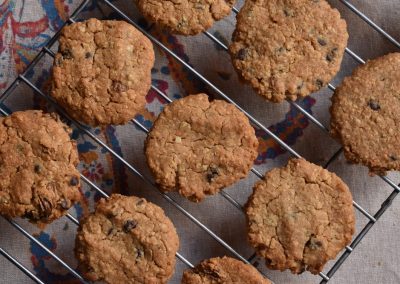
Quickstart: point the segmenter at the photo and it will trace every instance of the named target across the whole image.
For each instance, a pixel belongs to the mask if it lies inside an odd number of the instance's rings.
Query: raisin
[[[177,27],[180,28],[187,26],[187,21],[184,19],[183,19],[178,23]]]
[[[56,66],[60,66],[61,65],[63,61],[63,57],[58,57],[57,59],[56,57],[55,64]]]
[[[248,52],[247,49],[243,48],[239,50],[237,54],[237,59],[242,60],[244,60],[246,57]]]
[[[113,81],[111,87],[112,90],[118,92],[123,92],[127,91],[128,88],[120,82],[118,81]]]
[[[312,250],[316,250],[322,247],[322,242],[318,240],[313,237],[312,236],[306,244],[306,246],[310,248]]]
[[[316,81],[316,85],[319,89],[323,87],[324,83],[322,80],[318,79]]]
[[[117,216],[118,214],[114,212],[108,212],[106,215],[108,219],[111,219]]]
[[[318,38],[318,40],[317,40],[320,45],[322,46],[326,46],[327,43],[326,40],[322,39],[323,38]]]
[[[40,219],[38,215],[34,213],[36,212],[33,211],[27,211],[27,213],[26,211],[22,217],[25,218],[30,219],[32,221],[38,221]]]
[[[143,204],[144,203],[144,199],[139,199],[141,200],[137,201],[136,205],[139,206]]]
[[[297,85],[297,90],[300,91],[301,91],[301,90],[303,87],[304,86],[304,82],[303,81]]]
[[[49,217],[51,214],[52,209],[52,205],[50,201],[47,198],[43,197],[43,198],[39,197],[39,215],[42,217]]]
[[[218,271],[210,270],[212,269],[208,270],[210,269],[207,269],[203,270],[204,273],[214,278],[218,278],[216,279],[220,278],[220,274],[219,276]]]
[[[144,253],[141,249],[137,249],[137,253],[136,258],[141,258],[144,254]]]
[[[393,155],[390,155],[389,158],[393,161],[397,161],[398,160],[397,156]]]
[[[40,165],[38,164],[37,163],[34,167],[34,172],[38,174],[42,171],[42,169]]]
[[[281,53],[285,51],[286,49],[284,47],[280,47],[278,50],[279,53]]]
[[[326,60],[329,62],[332,62],[335,58],[337,54],[337,50],[338,50],[337,48],[333,48],[326,56]]]
[[[193,271],[195,274],[202,275],[206,275],[210,277],[215,279],[219,279],[220,277],[220,276],[217,271],[211,270],[213,269],[204,268],[198,267],[200,268],[194,268]]]
[[[219,171],[217,167],[214,166],[210,166],[207,171],[207,180],[210,184],[213,180],[213,179],[219,175]]]
[[[70,181],[70,185],[73,186],[77,186],[79,183],[79,181],[77,177],[72,177]]]
[[[93,55],[89,52],[86,52],[85,57],[87,59],[91,58],[92,56]]]
[[[381,109],[381,108],[378,102],[372,99],[370,99],[368,103],[368,105],[372,110],[377,111]]]
[[[234,31],[232,35],[232,42],[236,42],[238,38],[238,34]]]
[[[306,271],[306,267],[304,263],[302,263],[300,268],[298,269],[300,269],[298,273],[300,274]]]
[[[109,235],[113,234],[114,230],[114,227],[112,227],[108,230],[107,235],[107,236],[111,236]]]
[[[123,229],[125,233],[128,233],[135,228],[136,228],[136,227],[138,223],[136,221],[132,220],[127,220],[123,226]]]
[[[72,52],[68,49],[66,49],[62,51],[61,52],[63,59],[72,59],[73,57]]]

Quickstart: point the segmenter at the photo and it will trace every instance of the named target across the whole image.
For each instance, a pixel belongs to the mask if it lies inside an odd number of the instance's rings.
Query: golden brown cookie
[[[16,112],[6,118],[0,118],[0,214],[9,218],[24,217],[35,223],[49,223],[66,214],[69,208],[80,199],[79,183],[79,173],[76,168],[79,162],[76,142],[71,140],[69,135],[71,131],[69,127],[61,122],[56,114],[46,114],[41,111],[26,111]]]
[[[393,53],[368,62],[364,65],[357,68],[350,77],[345,78],[343,82],[336,90],[332,98],[331,115],[331,134],[341,142],[344,148],[344,154],[349,161],[355,163],[361,163],[368,167],[372,173],[384,174],[389,170],[400,170],[400,118],[398,114],[400,107],[400,53]]]
[[[145,149],[148,164],[157,182],[163,191],[177,191],[182,195],[193,201],[200,201],[207,195],[215,194],[221,189],[230,185],[242,178],[246,177],[257,155],[258,142],[255,133],[246,116],[233,105],[221,100],[215,100],[210,102],[206,94],[196,94],[177,100],[165,107],[155,122],[147,138]]]
[[[286,167],[274,169],[266,173],[265,178],[254,185],[253,192],[246,206],[246,212],[248,223],[248,237],[251,244],[256,250],[257,254],[265,258],[267,267],[281,271],[288,269],[297,274],[307,270],[314,274],[319,273],[328,261],[335,258],[340,251],[351,241],[355,228],[355,218],[352,206],[352,196],[346,184],[336,175],[322,168],[303,159],[291,159]]]
[[[242,79],[252,85],[258,94],[273,102],[280,102],[286,99],[292,100],[309,95],[325,86],[335,75],[339,69],[348,38],[345,21],[341,19],[338,11],[334,9],[324,0],[313,1],[307,0],[247,0],[237,16],[237,23],[229,49],[235,68]]]
[[[154,52],[151,42],[140,32],[131,25],[123,21],[102,21],[95,19],[73,24],[64,28],[61,32],[59,50],[55,57],[53,69],[53,85],[51,94],[59,104],[63,106],[73,118],[93,126],[113,124],[124,124],[134,117],[138,112],[144,109],[145,103],[145,97],[151,85],[151,69],[154,63]]]
[[[138,8],[141,12],[149,21],[154,22],[158,25],[176,34],[189,35],[194,35],[206,30],[212,26],[214,22],[219,20],[229,15],[235,1],[233,0],[198,0],[194,1],[190,0],[175,0],[171,1],[163,0],[136,0]]]
[[[79,267],[84,274],[85,278],[91,281],[104,281],[108,283],[141,284],[154,283],[166,283],[173,273],[175,265],[175,255],[179,246],[179,240],[174,226],[161,208],[141,198],[133,196],[128,197],[117,194],[113,194],[108,200],[102,198],[97,205],[95,213],[91,214],[81,222],[76,239],[75,253],[77,258],[80,262]]]
[[[218,258],[218,257],[202,261],[202,262],[193,269],[189,269],[184,272],[181,284],[229,284],[233,283],[244,284],[270,284],[271,282],[265,278],[252,266],[235,259],[228,257]]]

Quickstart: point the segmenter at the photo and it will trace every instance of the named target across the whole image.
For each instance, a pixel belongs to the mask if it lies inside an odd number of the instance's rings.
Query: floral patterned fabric
[[[132,0],[110,1],[130,16],[146,30],[191,66],[265,125],[285,142],[306,158],[318,164],[324,165],[340,146],[323,131],[315,126],[293,106],[287,103],[271,104],[264,101],[248,87],[239,82],[225,50],[204,35],[186,38],[165,33],[143,20],[137,12]],[[191,222],[179,211],[161,197],[155,187],[146,182],[134,172],[137,171],[151,181],[143,154],[144,133],[134,123],[123,126],[91,129],[92,133],[118,155],[135,167],[130,169],[121,160],[73,125],[73,138],[77,140],[81,160],[80,169],[83,175],[107,193],[133,194],[145,197],[164,208],[175,224],[181,239],[181,254],[194,264],[206,257],[229,254],[226,249]],[[0,93],[4,92],[18,75],[25,71],[30,62],[62,26],[81,1],[74,0],[0,0]],[[241,254],[247,257],[252,256],[252,250],[246,243],[245,221],[241,212],[221,196],[211,197],[201,204],[194,204],[174,194],[170,194],[178,204],[206,225]],[[0,217],[0,247],[7,250],[46,283],[79,283],[72,273],[67,270],[36,244],[19,233]],[[177,99],[188,94],[207,92],[214,98],[219,98],[217,93],[173,57],[155,45],[156,63],[153,69],[153,85],[173,99]],[[76,225],[65,217],[44,228],[38,228],[23,220],[16,220],[50,250],[58,255],[75,270],[76,264],[73,254]],[[377,195],[369,196],[365,192],[389,187],[377,178],[369,178],[364,167],[347,165],[341,155],[330,167],[349,183],[356,200],[373,213],[390,191],[381,190]],[[264,131],[256,128],[260,144],[258,157],[255,161],[255,168],[260,172],[285,163],[291,155]],[[22,109],[39,108],[51,111],[55,108],[21,82],[4,101],[0,97],[0,107],[9,112]],[[297,103],[327,126],[330,91],[324,90]],[[25,76],[43,92],[48,93],[52,58],[46,54]],[[148,129],[167,102],[154,91],[150,91],[147,96],[147,110],[135,119]],[[76,20],[92,17],[114,19],[120,19],[119,15],[101,0],[95,0],[88,3]],[[102,196],[82,182],[82,202],[71,209],[71,214],[79,219],[93,209],[94,203]],[[0,258],[0,283],[31,283],[29,279],[3,258]],[[319,276],[303,275],[299,277],[284,273],[267,271],[260,265],[262,270],[277,283],[319,283]],[[225,44],[229,44],[235,21],[234,13],[215,25],[209,32]],[[244,204],[257,177],[250,173],[249,178],[226,190],[240,203]],[[372,44],[380,47],[379,52],[359,49],[366,58],[386,53],[392,48],[378,36],[372,36]],[[332,3],[340,8],[349,24],[351,36],[362,29],[359,20],[342,6]],[[352,275],[350,269],[345,268],[334,277],[333,283],[361,283],[358,277]],[[377,281],[387,277],[388,283],[397,278],[397,270],[393,270],[390,264],[382,267],[373,273],[380,276]],[[335,81],[336,83],[357,64],[350,58],[345,58],[341,73]],[[346,262],[350,268],[363,270],[362,254]],[[177,260],[177,269],[171,283],[178,283],[185,265]],[[367,238],[371,244],[383,243],[377,235]],[[374,255],[364,246],[360,251],[371,259]],[[386,258],[369,260],[370,265],[386,262]],[[388,14],[391,9],[391,1],[385,1]],[[366,221],[360,215],[359,230]],[[356,48],[361,44],[354,40],[349,42]],[[393,236],[399,230],[390,224]],[[389,249],[383,251],[395,257],[395,253]],[[374,1],[368,0],[370,6],[377,6]],[[360,3],[360,7],[373,9]],[[392,276],[384,273],[392,270]],[[378,257],[385,254],[377,252]],[[51,50],[56,51],[56,44]]]

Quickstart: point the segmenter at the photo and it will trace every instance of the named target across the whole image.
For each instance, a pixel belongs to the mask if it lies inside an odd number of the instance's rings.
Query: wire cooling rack
[[[20,74],[4,93],[0,97],[0,105],[10,96],[18,85],[23,84],[27,86],[36,94],[44,98],[53,105],[64,118],[71,122],[85,135],[98,144],[123,164],[127,169],[150,185],[166,200],[186,217],[233,255],[245,262],[256,266],[256,255],[246,258],[240,254],[220,237],[176,202],[172,197],[158,190],[153,181],[144,175],[105,143],[92,131],[78,122],[73,120],[56,104],[54,100],[38,88],[27,76],[45,55],[54,57],[54,53],[51,49],[57,41],[60,31],[58,31],[32,61],[24,72]],[[294,157],[302,157],[297,152],[261,123],[201,74],[160,41],[145,30],[112,2],[108,0],[99,0],[122,18],[132,24],[149,38],[152,42],[175,60],[181,64],[199,80],[227,101],[238,107],[249,119],[254,126],[265,132]],[[373,215],[353,200],[353,205],[368,221],[363,228],[355,237],[350,245],[346,247],[334,264],[328,272],[318,274],[321,278],[320,283],[327,283],[341,266],[380,217],[384,214],[400,191],[400,186],[384,175],[379,177],[394,189],[381,205],[380,209]],[[12,220],[6,220],[17,230],[47,253],[83,283],[86,283],[80,274],[20,225]],[[385,37],[399,49],[400,43],[367,17],[348,1],[338,0],[379,33]],[[13,264],[36,283],[45,283],[7,251],[0,247],[0,254]],[[304,109],[296,102],[288,102],[303,114],[313,123],[327,133],[327,128],[311,114]],[[74,23],[84,9],[91,1],[85,0],[76,9],[64,25]],[[107,194],[93,182],[81,174],[82,181],[102,195],[107,198]],[[219,192],[225,199],[239,210],[243,210],[242,205],[224,191]],[[227,46],[211,33],[206,31],[205,35],[222,49],[227,51]],[[347,47],[345,52],[360,64],[365,64],[364,60]],[[170,98],[155,86],[151,85],[152,90],[166,101],[171,102]],[[183,255],[177,252],[176,257],[188,267],[194,267]],[[149,130],[144,125],[134,118],[132,122],[141,130],[147,134]],[[325,165],[327,167],[342,153],[342,149],[338,149]],[[79,221],[70,214],[66,215],[74,224],[79,225]],[[259,179],[263,176],[253,166],[252,171]],[[0,113],[4,116],[10,115],[7,110],[0,107]],[[330,83],[327,87],[334,92],[335,87]],[[233,13],[238,13],[238,9],[233,8]]]

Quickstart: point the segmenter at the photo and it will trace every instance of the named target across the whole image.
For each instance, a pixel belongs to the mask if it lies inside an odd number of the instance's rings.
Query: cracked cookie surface
[[[338,11],[334,9],[324,0],[313,1],[307,0],[247,0],[238,15],[236,26],[229,49],[234,66],[239,76],[253,87],[258,94],[273,102],[280,102],[286,99],[295,100],[317,91],[326,85],[336,74],[339,70],[345,48],[347,44],[348,37],[345,20],[341,19]]]
[[[0,214],[9,218],[24,217],[35,223],[49,223],[66,214],[69,208],[76,202],[80,200],[79,181],[79,173],[76,168],[79,162],[76,142],[71,140],[69,135],[71,131],[69,127],[61,122],[56,114],[46,114],[41,111],[26,111],[16,112],[7,117],[0,118]]]
[[[251,265],[243,263],[243,262],[233,258],[227,257],[218,258],[218,257],[202,261],[202,262],[193,269],[185,270],[182,279],[181,284],[228,284],[235,283],[258,284],[270,284],[271,282],[265,278],[258,272],[256,268]]]
[[[53,68],[53,84],[51,94],[66,110],[73,118],[93,126],[116,124],[124,124],[145,108],[145,97],[151,85],[151,69],[154,63],[154,52],[151,42],[139,31],[131,25],[123,21],[101,21],[94,18],[84,22],[75,23],[65,27],[61,32],[59,50],[55,57]]]
[[[246,116],[233,105],[221,100],[215,100],[210,102],[206,94],[196,94],[177,100],[166,106],[155,122],[146,140],[145,152],[148,164],[155,177],[156,183],[165,191],[177,191],[182,195],[193,201],[200,201],[207,195],[215,194],[221,189],[234,183],[240,179],[246,177],[257,155],[258,142],[255,133]]]
[[[278,270],[290,269],[294,273],[298,274],[306,270],[316,274],[322,271],[324,264],[334,258],[350,242],[355,229],[355,219],[351,194],[346,184],[336,175],[322,168],[303,159],[291,159],[286,167],[274,169],[266,173],[265,178],[254,185],[253,192],[246,206],[246,212],[248,224],[248,235],[249,241],[259,255],[265,258],[267,267]]]
[[[349,161],[355,163],[361,163],[368,167],[372,173],[385,174],[387,170],[400,170],[400,118],[398,114],[400,107],[400,82],[399,78],[400,70],[400,53],[392,53],[368,62],[364,65],[357,68],[350,77],[345,78],[332,97],[331,116],[331,134],[341,142],[344,148],[344,154]]]
[[[150,0],[136,0],[137,5],[142,14],[149,20],[174,33],[185,35],[194,35],[206,30],[212,26],[214,22],[219,20],[229,15],[235,1],[233,0]]]
[[[173,273],[175,265],[175,255],[179,246],[179,240],[174,225],[165,215],[163,210],[158,206],[149,202],[144,199],[133,196],[125,196],[114,194],[107,200],[102,198],[97,205],[95,213],[91,214],[82,221],[76,238],[75,255],[80,262],[79,267],[89,281],[104,281],[108,283],[146,284],[153,283],[166,283]]]

